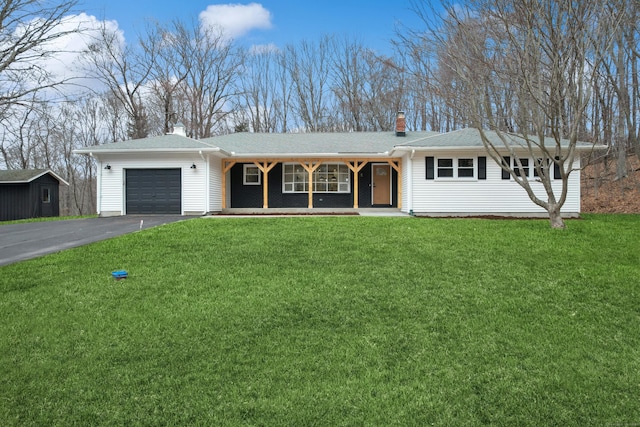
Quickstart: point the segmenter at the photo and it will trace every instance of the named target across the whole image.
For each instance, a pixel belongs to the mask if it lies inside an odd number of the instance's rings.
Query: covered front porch
[[[400,158],[370,157],[365,158],[345,157],[305,158],[239,158],[222,160],[222,212],[232,209],[259,209],[272,211],[276,209],[291,209],[326,210],[370,208],[402,208],[402,163]]]

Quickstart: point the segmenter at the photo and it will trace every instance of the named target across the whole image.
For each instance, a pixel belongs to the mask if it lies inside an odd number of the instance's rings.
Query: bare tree
[[[135,49],[125,45],[120,33],[109,28],[105,23],[100,29],[99,40],[89,46],[87,58],[89,62],[88,72],[98,79],[107,87],[114,97],[124,108],[128,116],[128,137],[134,139],[143,138],[149,135],[148,119],[143,95],[144,85],[148,82],[154,65],[157,52],[157,47],[149,43],[142,49]],[[149,41],[156,41],[154,37],[149,37]]]
[[[294,101],[292,107],[300,122],[302,130],[310,132],[328,131],[329,116],[331,113],[327,99],[329,91],[330,61],[330,37],[325,36],[317,44],[306,41],[301,42],[298,46],[288,45],[285,50],[286,65],[294,90]]]
[[[237,75],[242,59],[240,53],[231,40],[227,38],[221,29],[203,24],[189,28],[182,23],[176,23],[174,27],[176,48],[187,75],[182,86],[188,106],[184,113],[188,116],[183,118],[190,136],[197,139],[211,137],[221,130],[225,120],[230,111],[230,104],[226,103],[231,100],[235,94],[233,83]]]
[[[22,101],[45,88],[56,88],[68,82],[69,78],[54,76],[45,67],[46,60],[57,53],[49,47],[52,42],[81,30],[77,28],[66,29],[62,24],[65,18],[76,4],[76,0],[62,1],[15,0],[5,0],[0,5],[0,119],[4,117],[9,107]]]
[[[250,129],[255,132],[275,132],[279,129],[277,117],[282,104],[282,95],[280,94],[277,76],[280,65],[279,57],[280,53],[271,49],[246,52],[241,74],[239,72],[239,101],[237,113],[244,114],[245,118],[239,120],[248,124]]]
[[[440,68],[445,67],[455,75],[456,82],[454,102],[458,105],[460,114],[478,129],[488,154],[526,191],[532,201],[547,210],[552,228],[564,228],[561,209],[567,197],[568,179],[574,168],[576,149],[603,53],[603,47],[609,44],[608,35],[618,27],[619,16],[603,14],[599,5],[592,2],[565,2],[558,0],[526,0],[515,2],[504,0],[471,0],[464,6],[448,5],[446,17],[439,28],[431,27],[430,37],[442,52]],[[521,172],[528,159],[534,159],[534,177],[529,177]],[[551,172],[554,168],[560,173],[559,189]],[[514,162],[508,164],[502,159],[506,152]],[[486,130],[494,131],[499,140],[492,139]]]
[[[162,130],[165,134],[170,132],[173,124],[178,120],[178,101],[180,97],[181,89],[188,75],[187,65],[182,59],[179,53],[180,35],[179,28],[181,24],[175,23],[168,27],[158,25],[147,32],[146,38],[141,41],[142,48],[146,50],[149,57],[155,56],[153,52],[157,52],[150,75],[151,97],[151,103],[155,102],[159,110]]]

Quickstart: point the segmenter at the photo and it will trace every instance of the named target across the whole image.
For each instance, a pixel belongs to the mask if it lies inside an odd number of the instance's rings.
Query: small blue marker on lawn
[[[128,274],[126,270],[116,270],[118,271],[113,271],[112,274],[113,278],[117,280],[122,280],[127,278],[128,276]]]

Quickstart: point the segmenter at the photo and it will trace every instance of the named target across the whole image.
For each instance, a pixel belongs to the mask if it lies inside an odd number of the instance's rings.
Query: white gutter
[[[415,150],[412,150],[407,163],[407,187],[408,185],[407,194],[407,210],[410,215],[413,215],[413,159],[415,154]]]
[[[417,151],[423,152],[438,151],[469,151],[486,148],[483,146],[453,146],[449,147],[445,146],[423,147],[409,147],[400,146],[394,147],[394,151],[414,152]],[[579,151],[587,151],[595,149],[605,149],[609,147],[605,145],[596,144],[594,145],[584,145],[576,146],[575,149]],[[517,151],[528,151],[528,147],[515,146],[511,147]],[[503,146],[497,146],[498,149],[508,151],[508,148]],[[567,148],[565,145],[561,148]]]
[[[204,150],[196,148],[183,149],[177,148],[173,148],[169,149],[165,148],[158,148],[148,149],[142,148],[120,149],[113,149],[97,150],[101,154],[113,154],[146,153],[152,152],[153,153],[185,153],[198,152],[200,153],[205,152],[221,153],[228,156],[232,154],[217,147],[214,148],[206,149]],[[91,155],[92,151],[92,147],[84,149],[78,149],[71,151],[75,154],[87,154]]]

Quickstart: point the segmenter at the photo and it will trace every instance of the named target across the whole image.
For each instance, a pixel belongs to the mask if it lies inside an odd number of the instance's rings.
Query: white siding
[[[207,186],[207,170],[205,162],[198,154],[172,154],[137,153],[124,155],[102,155],[100,159],[102,166],[102,173],[99,209],[98,214],[125,214],[125,169],[147,169],[178,168],[182,169],[182,206],[181,213],[202,214],[207,212],[206,202]],[[105,170],[106,163],[110,165],[111,170]],[[193,164],[197,165],[195,169],[190,168]]]
[[[222,210],[222,160],[216,156],[211,156],[209,159],[209,203],[208,212],[218,212]]]
[[[413,187],[412,192],[411,208],[415,214],[431,214],[458,215],[478,214],[515,215],[536,214],[545,215],[546,211],[532,202],[524,189],[511,179],[507,180],[502,180],[502,169],[487,155],[486,180],[454,178],[426,180],[426,156],[430,155],[423,152],[414,156],[411,167]],[[574,171],[570,176],[568,197],[562,209],[563,214],[578,214],[580,210],[580,178],[579,171]],[[477,158],[478,153],[438,152],[433,157],[440,158]],[[541,199],[546,200],[546,194],[541,183],[537,183],[530,179],[535,192]],[[561,181],[557,179],[554,183],[554,193],[559,196],[561,189]]]

